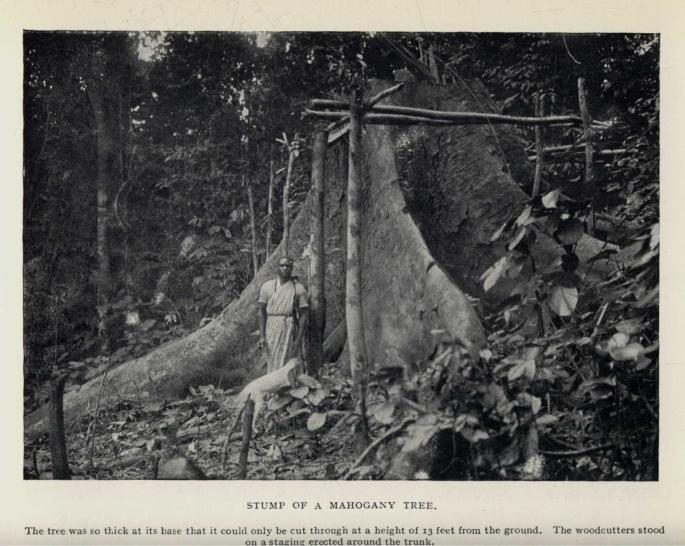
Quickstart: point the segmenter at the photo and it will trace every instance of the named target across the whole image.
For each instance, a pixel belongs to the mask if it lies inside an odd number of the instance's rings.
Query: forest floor
[[[97,425],[93,426],[93,414],[86,415],[66,432],[71,474],[74,479],[153,479],[156,458],[162,462],[174,454],[183,454],[193,461],[209,479],[236,479],[241,447],[241,434],[233,433],[227,454],[226,465],[222,463],[225,439],[240,410],[233,405],[235,389],[224,390],[220,386],[206,385],[195,388],[183,399],[171,402],[138,403],[134,400],[123,400],[99,412]],[[256,421],[249,452],[247,479],[265,480],[288,479],[338,479],[348,471],[361,451],[354,441],[355,435],[349,434],[351,411],[339,409],[350,405],[349,381],[330,367],[321,384],[312,379],[309,383],[319,389],[302,386],[298,389],[288,389],[272,398]],[[48,439],[44,436],[34,443],[25,445],[25,478],[50,478],[51,463]],[[309,420],[314,413],[319,419]]]

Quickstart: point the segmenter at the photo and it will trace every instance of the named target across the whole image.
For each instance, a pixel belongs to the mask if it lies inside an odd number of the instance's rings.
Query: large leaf
[[[507,257],[505,256],[496,262],[481,275],[481,279],[483,282],[483,288],[486,292],[494,286],[507,268]]]
[[[296,388],[291,389],[287,392],[292,396],[296,398],[301,399],[305,398],[309,392],[309,387],[305,385],[303,385]]]
[[[271,410],[276,411],[284,407],[290,403],[294,398],[288,394],[282,394],[273,397],[270,399],[267,407]]]
[[[317,389],[321,387],[321,384],[314,378],[310,376],[305,374],[298,375],[298,382],[312,389]]]
[[[311,404],[316,405],[320,404],[329,394],[328,389],[322,388],[317,388],[310,392],[308,396],[308,399]]]
[[[315,412],[317,413],[312,413],[309,417],[307,421],[307,427],[309,431],[315,431],[321,428],[325,424],[327,416],[327,413]]]
[[[553,287],[549,297],[549,306],[553,312],[562,317],[570,316],[575,310],[578,300],[578,290],[575,288],[571,288],[558,285]]]
[[[531,215],[533,207],[529,206],[524,209],[516,220],[516,225],[520,226],[524,226],[535,221],[535,220]]]
[[[572,245],[578,242],[584,233],[584,229],[582,223],[576,219],[570,218],[571,219],[564,220],[560,223],[557,232],[557,237],[563,244]]]
[[[634,318],[636,319],[629,319],[621,321],[614,326],[617,331],[623,333],[630,335],[639,332],[642,326],[642,320]]]
[[[507,374],[507,378],[511,383],[517,379],[522,376],[525,370],[525,361],[521,361],[516,364],[510,368]]]
[[[607,351],[618,348],[625,347],[628,343],[631,337],[626,333],[619,331],[610,338],[607,343]]]
[[[637,361],[645,353],[645,349],[640,343],[633,342],[621,347],[609,347],[608,350],[610,356],[617,361],[627,361],[632,360]]]
[[[542,203],[545,208],[556,208],[557,204],[560,193],[560,189],[556,189],[550,192],[549,192],[542,197]]]

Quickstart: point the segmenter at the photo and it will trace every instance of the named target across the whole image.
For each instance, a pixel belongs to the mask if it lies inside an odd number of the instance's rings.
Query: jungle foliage
[[[488,107],[507,114],[533,115],[535,96],[544,96],[548,114],[578,113],[577,78],[587,79],[592,117],[607,123],[596,134],[595,149],[618,152],[596,156],[594,184],[585,184],[582,132],[577,128],[546,129],[545,143],[571,146],[546,157],[541,192],[491,237],[501,246],[501,259],[484,273],[478,299],[489,338],[477,361],[438,331],[433,357],[398,370],[376,362],[368,399],[373,436],[386,436],[400,453],[442,452],[413,477],[473,479],[604,479],[650,480],[658,478],[659,102],[659,39],[656,35],[442,34],[196,33],[131,33],[117,37],[100,33],[25,33],[24,130],[24,261],[25,409],[32,410],[46,398],[46,384],[55,369],[69,370],[74,384],[191,331],[223,309],[251,280],[253,249],[263,264],[267,225],[273,225],[272,241],[279,242],[282,226],[281,196],[289,142],[301,138],[288,211],[293,218],[308,191],[312,124],[300,115],[307,99],[338,95],[375,77],[390,79],[406,66],[387,46],[388,38],[422,60],[436,62],[440,82],[480,79],[491,95]],[[381,478],[387,474],[387,456],[351,462],[360,451],[355,434],[345,434],[359,424],[345,374],[332,365],[318,378],[302,378],[302,385],[271,400],[252,477]],[[227,392],[219,385],[194,390],[187,399],[153,406],[127,401],[101,415],[102,429],[76,432],[70,454],[85,475],[141,477],[147,460],[138,456],[160,448],[149,436],[174,421],[183,423],[180,440],[211,475],[220,476],[219,448],[231,410],[226,409]],[[103,302],[98,234],[97,133],[92,90],[102,80],[118,82],[102,88],[119,136],[108,189],[107,230],[109,285]],[[564,253],[553,271],[538,271],[530,251],[543,233],[553,238]],[[116,462],[103,455],[93,468],[89,435],[97,435],[96,446],[116,444],[115,460],[126,456],[135,470],[115,471]],[[591,228],[606,247],[586,264],[574,253],[579,238]],[[587,274],[596,260],[610,255],[617,265],[612,275],[598,282]],[[246,178],[253,190],[259,244],[252,249]],[[504,301],[488,299],[489,290],[506,277],[515,287]],[[273,173],[275,217],[266,222],[268,183]],[[532,156],[535,152],[533,128],[516,130]],[[514,179],[530,195],[533,180]],[[297,457],[303,464],[301,473],[286,463]]]

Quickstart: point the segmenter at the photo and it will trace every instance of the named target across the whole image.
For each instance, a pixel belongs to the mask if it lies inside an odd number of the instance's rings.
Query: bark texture
[[[311,239],[310,266],[310,284],[309,288],[310,304],[308,327],[308,371],[310,375],[317,376],[322,362],[322,357],[325,323],[325,295],[324,291],[325,279],[324,243],[325,223],[325,168],[328,133],[322,131],[315,135],[312,159],[312,173],[311,178],[312,190]]]

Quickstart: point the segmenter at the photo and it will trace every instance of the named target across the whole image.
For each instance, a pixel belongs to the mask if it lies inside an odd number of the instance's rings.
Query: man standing
[[[264,282],[260,289],[258,303],[260,336],[258,345],[260,349],[266,349],[267,363],[267,374],[282,367],[289,359],[300,355],[302,338],[306,328],[308,306],[308,295],[304,286],[291,276],[293,267],[293,260],[288,257],[282,257],[278,263],[278,278]]]

